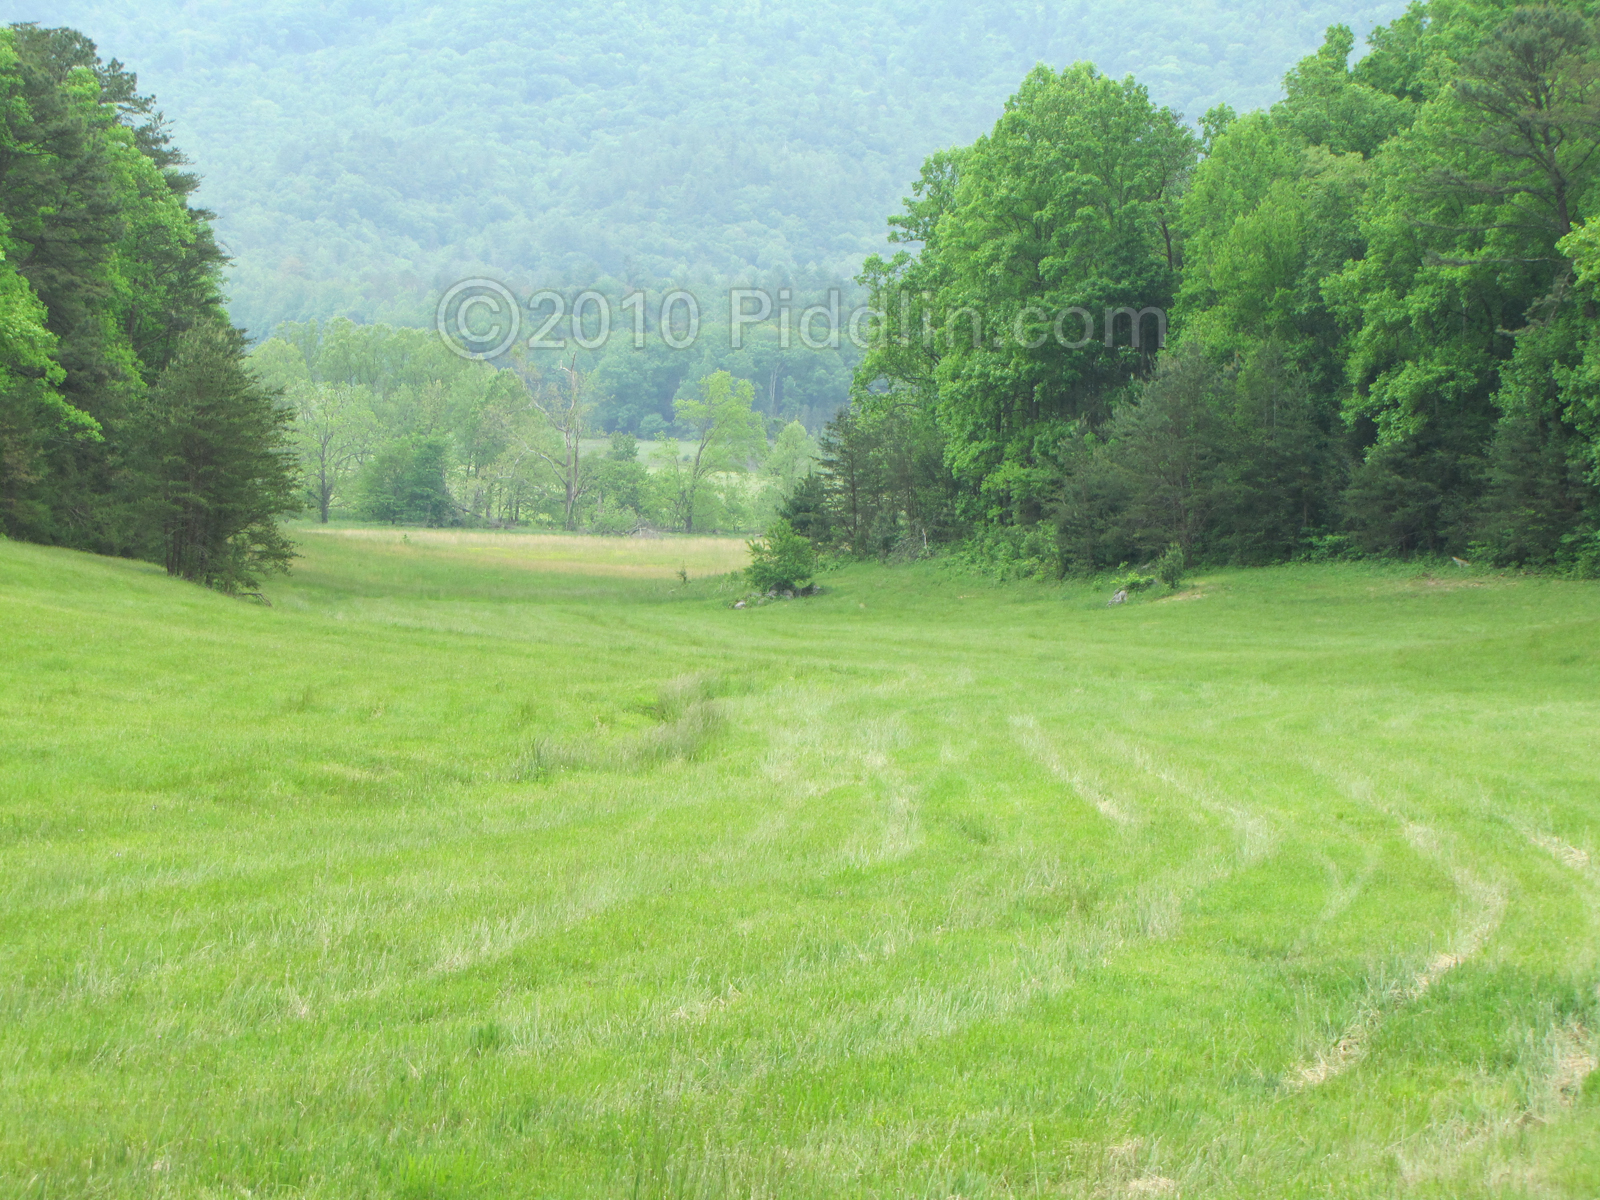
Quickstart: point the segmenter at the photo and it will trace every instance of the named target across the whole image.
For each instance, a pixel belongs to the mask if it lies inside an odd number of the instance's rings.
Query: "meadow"
[[[269,607],[170,580],[151,566],[0,540],[0,1188],[5,1197],[932,1197],[1576,1197],[1600,1194],[1600,838],[1600,585],[1418,565],[1329,564],[1200,573],[1184,591],[1111,608],[1090,584],[990,584],[933,563],[836,570],[819,597],[733,611],[742,541],[302,529],[295,573],[265,586]]]

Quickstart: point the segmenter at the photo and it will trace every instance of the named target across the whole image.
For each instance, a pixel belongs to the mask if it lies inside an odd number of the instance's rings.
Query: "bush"
[[[1154,576],[1174,592],[1182,585],[1185,568],[1185,556],[1178,542],[1172,542],[1154,565]]]
[[[1125,574],[1112,580],[1113,591],[1124,591],[1131,594],[1154,587],[1158,581],[1155,577],[1142,575],[1135,571],[1130,571]]]
[[[617,536],[631,534],[642,525],[642,518],[634,509],[624,506],[608,508],[604,513],[595,515],[588,525],[588,532],[595,534]]]
[[[1135,569],[1124,569],[1122,574],[1115,576],[1111,581],[1111,586],[1114,592],[1122,591],[1130,594],[1153,587],[1158,581],[1156,577],[1144,575]],[[1127,564],[1123,563],[1121,568],[1126,568]]]
[[[1586,579],[1600,578],[1600,531],[1569,534],[1562,539],[1563,545],[1570,555],[1568,573],[1575,578]]]
[[[1296,561],[1320,563],[1348,559],[1359,559],[1362,553],[1355,548],[1350,537],[1340,533],[1308,534],[1302,538],[1302,548],[1295,556]]]
[[[816,552],[811,542],[793,529],[789,522],[780,518],[770,526],[764,538],[748,542],[752,559],[745,575],[756,589],[763,592],[778,590],[795,590],[810,580],[816,568]]]
[[[1002,581],[1021,579],[1045,579],[1059,574],[1059,555],[1051,528],[1043,523],[1023,526],[989,527],[977,530],[956,549],[953,557],[962,568]]]

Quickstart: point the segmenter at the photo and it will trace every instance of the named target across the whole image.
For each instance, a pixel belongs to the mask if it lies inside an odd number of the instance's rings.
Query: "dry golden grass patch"
[[[536,571],[632,578],[673,578],[682,570],[692,577],[722,574],[744,569],[750,559],[745,539],[733,537],[704,537],[665,535],[657,537],[611,537],[576,534],[468,530],[311,527],[296,531],[321,536],[351,538],[400,554],[424,547],[435,562],[442,558],[476,566],[501,565]]]

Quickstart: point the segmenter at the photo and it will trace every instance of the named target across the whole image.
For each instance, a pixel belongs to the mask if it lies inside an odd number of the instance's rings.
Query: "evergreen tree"
[[[255,587],[262,572],[286,569],[293,550],[276,523],[280,517],[298,510],[296,460],[290,436],[291,413],[246,368],[242,335],[230,327],[203,324],[180,336],[173,358],[140,408],[142,437],[133,460],[140,486],[141,532],[149,541],[149,555],[164,564],[169,574],[230,591]]]
[[[117,63],[102,63],[92,42],[73,30],[17,25],[0,31],[0,305],[9,313],[0,400],[0,520],[10,534],[116,553],[157,554],[165,536],[147,524],[157,507],[149,490],[146,391],[164,372],[186,330],[223,321],[217,278],[222,257],[209,231],[209,214],[187,204],[196,182],[171,144],[152,98],[138,94],[135,77]]]

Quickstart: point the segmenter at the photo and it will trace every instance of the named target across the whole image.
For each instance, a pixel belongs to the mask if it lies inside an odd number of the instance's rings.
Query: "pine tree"
[[[296,460],[290,442],[291,413],[246,369],[242,334],[233,328],[211,323],[182,334],[172,360],[143,404],[144,437],[134,457],[148,555],[173,575],[229,591],[254,587],[263,571],[286,569],[293,549],[276,522],[298,508]]]

